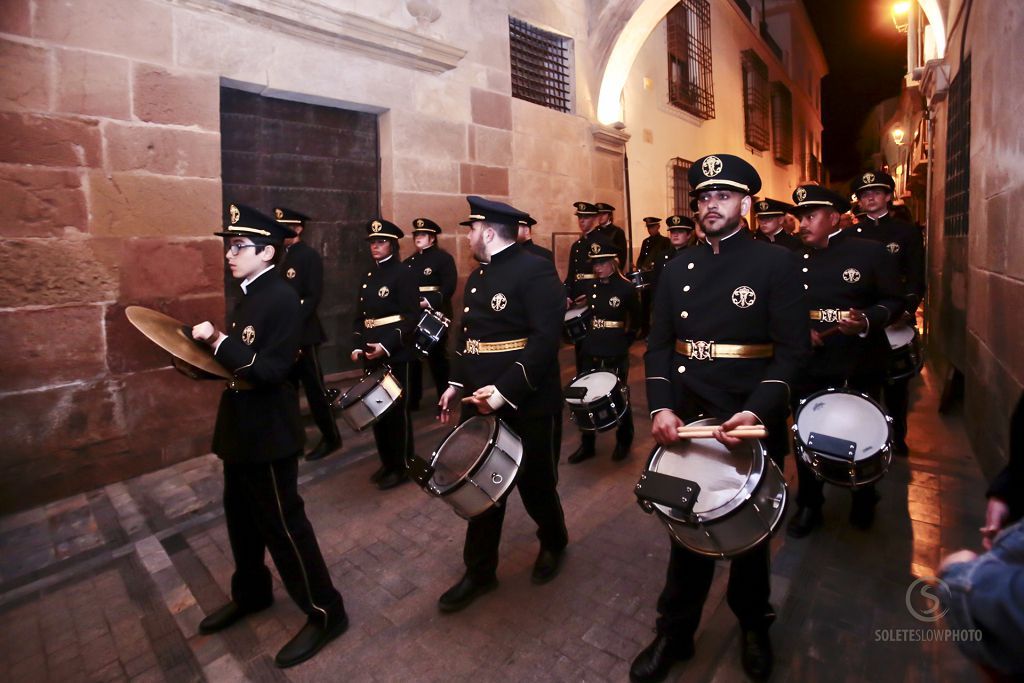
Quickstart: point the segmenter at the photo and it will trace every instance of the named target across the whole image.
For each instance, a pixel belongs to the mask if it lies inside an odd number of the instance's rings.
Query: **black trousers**
[[[607,356],[603,357],[586,355],[580,356],[584,366],[580,373],[596,370],[603,370],[613,372],[628,390],[629,353],[617,356]],[[634,424],[631,404],[616,428],[616,442],[626,445],[632,444],[634,436]],[[596,443],[597,433],[592,431],[581,431],[581,440],[584,446],[593,449]]]
[[[648,286],[638,290],[640,302],[640,336],[646,336],[650,329],[651,317],[651,312],[653,300],[653,296],[652,287]]]
[[[268,605],[273,599],[271,574],[264,562],[265,550],[269,552],[291,598],[312,619],[325,626],[345,616],[343,598],[334,586],[297,488],[298,459],[297,455],[269,462],[249,464],[224,464],[224,507],[228,533],[235,565],[231,583],[231,598],[242,607],[255,609]]]
[[[442,393],[447,389],[450,376],[450,363],[447,350],[446,339],[441,339],[434,347],[424,361],[429,368],[434,383],[438,401]],[[423,386],[422,369],[424,362],[418,355],[410,363],[410,378],[409,401],[412,406],[419,406],[423,393]]]
[[[894,442],[901,444],[905,442],[907,431],[907,418],[909,407],[909,384],[911,377],[898,380],[883,382],[882,394],[886,410],[893,419],[892,423]]]
[[[558,477],[557,466],[561,443],[561,415],[526,417],[501,415],[503,419],[523,441],[523,456],[515,484],[527,512],[538,525],[537,535],[542,548],[558,552],[568,544],[568,537],[564,515],[556,488]],[[463,556],[468,575],[484,582],[495,576],[498,563],[498,553],[506,506],[505,501],[469,521],[465,541]],[[477,411],[465,408],[460,419],[464,421]]]
[[[299,357],[293,369],[293,376],[302,384],[313,419],[324,438],[337,441],[341,439],[331,406],[326,396],[326,388],[323,382],[323,377],[318,357],[318,345],[301,346]]]
[[[372,426],[379,457],[383,466],[389,471],[403,471],[414,452],[414,442],[407,395],[410,384],[410,363],[406,362],[389,362],[392,373],[404,389],[401,396],[383,417]]]
[[[818,377],[802,382],[796,394],[801,400],[817,392],[830,387],[844,387],[864,393],[878,402],[883,378],[873,374],[868,376],[856,376],[848,379],[841,377]],[[798,489],[796,500],[798,507],[820,509],[825,501],[824,490],[825,482],[817,478],[812,469],[798,455],[797,459]],[[877,495],[875,485],[869,484],[851,491],[854,506],[874,503]],[[793,414],[797,413],[798,403],[794,401]]]

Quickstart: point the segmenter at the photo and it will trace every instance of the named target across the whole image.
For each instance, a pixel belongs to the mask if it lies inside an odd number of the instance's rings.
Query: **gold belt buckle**
[[[364,320],[364,327],[367,329],[373,329],[375,325],[375,319],[369,318]]]
[[[714,361],[715,342],[711,341],[698,341],[690,340],[690,359],[702,361]]]
[[[465,352],[473,355],[478,355],[480,351],[480,341],[475,339],[466,339]]]
[[[838,323],[841,319],[841,311],[838,309],[831,308],[829,309],[819,309],[821,316],[821,321],[828,323]]]

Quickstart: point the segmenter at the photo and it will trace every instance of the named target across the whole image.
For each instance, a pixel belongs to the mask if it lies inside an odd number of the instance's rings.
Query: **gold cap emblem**
[[[716,156],[707,156],[702,163],[701,168],[705,176],[709,178],[712,178],[718,175],[723,169],[723,162]]]
[[[758,205],[759,210],[763,212],[763,211],[767,211],[769,207],[768,202],[764,201],[760,201]]]
[[[230,221],[232,225],[237,224],[240,219],[240,211],[236,206],[232,204],[229,208]]]
[[[871,172],[866,172],[862,177],[862,181],[865,183],[873,183],[876,178],[875,174]]]
[[[281,208],[275,208],[274,212],[275,214],[275,219],[280,220],[284,218],[284,214]]]
[[[420,228],[424,227],[425,223],[424,223],[423,219],[417,219],[415,222],[415,227]]]
[[[371,230],[374,232],[379,232],[381,231],[383,226],[381,222],[376,220],[371,223]]]
[[[795,193],[795,197],[798,202],[802,202],[806,199],[807,195],[807,191],[804,187],[799,187]]]
[[[600,244],[596,243],[592,243],[590,249],[590,253],[593,254],[597,254],[600,252],[601,248]]]
[[[681,223],[681,219],[677,216],[673,216],[669,218],[669,224],[673,226],[678,225]]]

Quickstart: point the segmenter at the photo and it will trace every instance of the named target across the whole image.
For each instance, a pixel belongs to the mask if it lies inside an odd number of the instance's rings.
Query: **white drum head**
[[[340,402],[339,407],[343,410],[358,402],[371,391],[374,387],[380,383],[385,375],[389,372],[389,368],[380,367],[364,377],[357,384],[352,387],[345,393]]]
[[[901,323],[899,324],[891,325],[885,328],[885,332],[891,348],[896,349],[906,346],[912,343],[915,335],[915,331],[913,327]]]
[[[618,378],[614,373],[603,371],[595,371],[580,376],[570,384],[570,388],[585,388],[587,393],[581,398],[566,398],[566,402],[572,404],[586,404],[610,393],[618,383]]]
[[[574,319],[579,317],[585,314],[588,309],[588,306],[577,306],[579,307],[574,307],[567,310],[564,316],[564,321],[567,322]]]
[[[462,481],[475,467],[484,453],[493,434],[494,426],[492,420],[482,416],[474,416],[455,429],[440,445],[431,463],[435,470],[432,480],[441,489],[447,488]]]
[[[842,391],[822,393],[812,398],[800,408],[796,417],[798,435],[803,444],[807,443],[812,432],[857,443],[855,461],[866,459],[881,450],[889,441],[889,427],[885,415],[872,401],[858,394]]]

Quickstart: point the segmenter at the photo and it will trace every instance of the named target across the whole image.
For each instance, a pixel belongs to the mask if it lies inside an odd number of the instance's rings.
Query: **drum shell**
[[[563,325],[563,336],[569,342],[574,344],[578,343],[586,336],[589,331],[589,325],[593,315],[590,307],[580,310],[578,314],[572,317],[565,317]],[[579,309],[570,309],[567,314],[573,311]]]
[[[388,370],[381,376],[380,380],[363,395],[360,399],[341,409],[341,414],[346,423],[353,429],[357,431],[365,430],[381,419],[384,415],[395,403],[402,394],[402,388],[396,377]],[[343,403],[349,392],[340,398]]]
[[[636,289],[644,289],[650,287],[653,282],[653,270],[637,270],[629,273],[628,277]]]
[[[496,419],[496,426],[487,449],[465,477],[461,481],[443,488],[439,487],[432,478],[428,485],[427,491],[438,496],[453,508],[458,515],[466,519],[470,519],[483,513],[501,502],[513,486],[522,458],[522,441],[501,419]],[[435,465],[452,430],[431,457],[431,465]]]
[[[421,355],[428,356],[434,348],[446,335],[450,321],[439,313],[432,310],[426,310],[422,316],[415,330],[414,347]]]
[[[604,432],[615,428],[624,417],[629,409],[628,387],[617,381],[614,387],[607,393],[587,403],[576,403],[566,399],[566,404],[570,412],[570,418],[581,430],[586,431]],[[583,374],[573,379],[569,386],[571,387],[576,380],[588,373]]]
[[[778,527],[784,515],[788,497],[787,485],[780,469],[768,456],[759,441],[755,451],[754,475],[749,478],[747,486],[734,497],[730,504],[710,512],[682,517],[673,514],[670,508],[655,504],[649,505],[665,525],[673,541],[697,554],[721,559],[732,558],[753,548],[770,537]],[[703,419],[688,424],[695,426],[720,424],[719,420]],[[662,449],[656,446],[647,462],[648,471]]]
[[[916,328],[907,326],[900,328],[893,325],[885,329],[890,348],[890,352],[887,359],[886,372],[886,381],[893,382],[911,378],[919,373],[923,365],[923,357],[920,346],[920,338]],[[898,333],[907,329],[913,330],[912,336],[906,339],[901,338]]]

